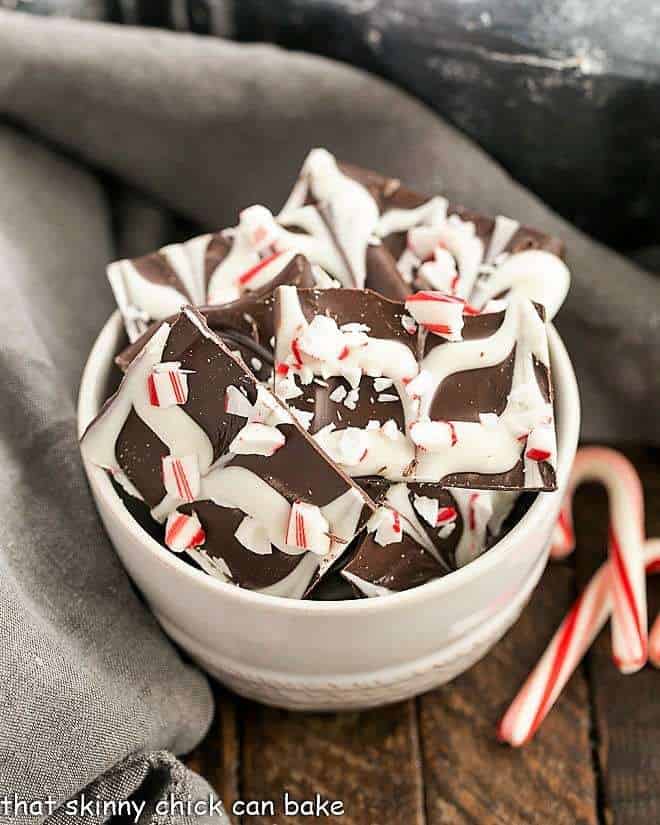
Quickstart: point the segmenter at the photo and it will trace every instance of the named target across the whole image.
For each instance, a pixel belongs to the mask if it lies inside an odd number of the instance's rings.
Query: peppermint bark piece
[[[342,575],[362,595],[370,597],[402,591],[434,579],[468,563],[492,547],[502,534],[505,521],[510,514],[518,497],[517,493],[493,491],[471,491],[424,484],[388,484],[381,481],[368,484],[367,489],[376,502],[396,512],[403,536],[398,540],[395,533],[388,536],[378,535],[378,519],[372,519],[369,525],[372,529],[362,535],[355,551],[342,570]],[[394,539],[385,543],[384,538]]]
[[[443,196],[428,197],[403,186],[400,181],[348,164],[340,163],[324,149],[313,149],[304,163],[298,180],[277,220],[285,226],[294,227],[306,237],[306,252],[312,261],[318,262],[345,287],[369,287],[391,298],[402,299],[414,289],[437,289],[459,296],[481,309],[491,300],[516,292],[545,305],[551,319],[564,300],[571,276],[562,260],[563,244],[559,240],[504,216],[490,217],[470,209],[451,204]]]
[[[367,290],[299,290],[283,286],[277,291],[275,317],[275,392],[310,419],[310,431],[322,447],[353,477],[380,476],[392,479],[402,478],[414,459],[415,447],[406,436],[405,386],[419,374],[417,334],[408,332],[404,325],[405,307]]]
[[[237,300],[217,305],[204,305],[197,308],[210,328],[220,334],[231,349],[238,349],[246,362],[260,379],[264,379],[266,374],[254,359],[272,368],[272,353],[274,290],[281,285],[291,285],[303,288],[316,287],[318,279],[306,258],[298,254],[293,256],[271,280],[250,292],[246,292]],[[128,346],[116,357],[115,361],[123,372],[159,328],[161,322],[155,322],[135,341]],[[178,312],[164,319],[170,324],[175,322]]]
[[[173,552],[185,552],[208,573],[235,584],[268,593],[299,598],[311,589],[347,548],[375,507],[370,498],[327,458],[283,404],[268,391],[195,310],[187,307],[173,324],[163,323],[131,364],[119,388],[85,432],[80,446],[86,459],[108,470],[131,495],[143,499],[157,521],[166,522],[166,541]],[[154,376],[170,371],[185,383],[185,390],[164,406],[152,391]]]
[[[419,324],[406,312],[406,306],[367,290],[298,290],[283,286],[276,294],[275,392],[310,419],[310,430],[326,452],[353,477],[379,476],[393,481],[422,482],[478,489],[554,489],[556,451],[547,335],[542,308],[519,296],[513,296],[506,308],[498,312],[460,315],[465,306],[459,299],[430,295],[431,309],[418,314]]]
[[[240,212],[240,221],[236,227],[212,234],[201,235],[183,243],[169,245],[153,253],[132,260],[125,259],[109,264],[107,273],[131,343],[136,341],[146,332],[153,321],[163,320],[177,313],[184,304],[232,305],[234,310],[247,311],[240,306],[241,299],[251,296],[262,296],[272,282],[285,271],[297,253],[297,236],[279,226],[265,207],[256,205]]]

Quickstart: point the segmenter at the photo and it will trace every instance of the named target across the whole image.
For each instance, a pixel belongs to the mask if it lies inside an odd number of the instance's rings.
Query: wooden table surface
[[[620,676],[611,662],[608,630],[604,631],[530,745],[516,750],[498,744],[494,735],[497,721],[545,647],[566,610],[605,553],[606,497],[601,487],[584,486],[575,497],[575,520],[578,539],[577,554],[569,561],[550,564],[518,623],[482,661],[451,683],[412,700],[368,712],[321,715],[280,711],[238,698],[216,684],[217,715],[206,741],[188,758],[188,764],[210,780],[230,811],[235,800],[274,800],[278,814],[253,814],[231,817],[236,825],[269,825],[319,821],[352,825],[461,825],[465,823],[509,825],[575,825],[579,824],[654,825],[660,822],[660,675],[649,666],[635,676]],[[660,536],[660,452],[630,448],[625,451],[639,469],[645,487],[648,536]],[[285,790],[296,800],[314,799],[314,794],[344,803],[343,817],[282,816],[281,801]],[[649,587],[651,621],[660,607],[660,576]]]

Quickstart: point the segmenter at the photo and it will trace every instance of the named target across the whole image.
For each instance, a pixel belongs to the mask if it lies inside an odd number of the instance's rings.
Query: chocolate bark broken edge
[[[279,286],[287,283],[300,284],[301,288],[313,288],[315,284],[310,263],[302,254],[296,254],[288,264],[267,284],[262,289],[247,293],[236,300],[223,304],[205,304],[197,307],[202,314],[207,315],[229,316],[239,314],[250,314],[250,310],[254,311],[255,305],[267,301]],[[129,344],[114,358],[114,362],[124,373],[132,361],[160,327],[164,323],[173,324],[180,313],[176,313],[161,321],[153,321],[141,336],[133,342]],[[216,326],[211,326],[212,321],[206,320],[209,327],[217,332],[240,332],[230,321],[229,317],[227,323],[221,323],[220,319],[215,320]],[[272,364],[272,355],[262,346],[262,353],[254,352],[259,357],[267,357]],[[256,348],[261,345],[255,341]],[[284,277],[292,279],[284,281]]]
[[[288,406],[267,387],[259,382],[242,358],[237,357],[226,345],[220,336],[207,326],[204,316],[194,306],[184,306],[181,311],[196,325],[200,333],[215,343],[233,363],[246,372],[248,377],[253,381],[256,387],[263,387],[289,420],[288,424],[294,427],[307,443],[333,470],[344,482],[348,488],[352,488],[358,493],[368,509],[374,512],[377,508],[372,499],[361,489],[359,485],[344,472],[316,443],[313,439],[298,422]]]

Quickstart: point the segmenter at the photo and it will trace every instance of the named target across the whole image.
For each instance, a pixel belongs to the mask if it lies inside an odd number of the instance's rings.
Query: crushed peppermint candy
[[[369,326],[363,323],[354,322],[350,322],[344,324],[339,327],[340,331],[344,333],[363,333],[367,334],[372,330]]]
[[[525,457],[533,461],[540,462],[547,461],[554,459],[555,443],[554,431],[550,425],[542,424],[535,427],[530,433],[527,439]]]
[[[378,392],[382,392],[392,387],[393,383],[391,379],[380,377],[376,377],[373,382],[374,384],[374,389]]]
[[[329,399],[336,403],[340,403],[344,401],[348,394],[348,392],[343,384],[339,384],[329,395]]]
[[[462,341],[463,315],[465,303],[462,299],[436,291],[421,291],[407,297],[405,304],[406,309],[418,323],[422,325],[425,329],[450,341]]]
[[[415,494],[413,498],[413,504],[414,508],[417,512],[429,525],[433,527],[437,526],[438,520],[439,503],[437,499],[432,498]]]
[[[320,556],[326,555],[330,549],[331,541],[329,531],[329,523],[318,506],[301,501],[295,501],[291,507],[287,529],[286,540],[287,545],[304,551],[309,551]]]
[[[398,396],[393,394],[385,393],[380,393],[377,397],[378,402],[385,402],[383,403],[399,401],[400,400]]]
[[[398,425],[394,419],[388,419],[382,427],[382,431],[384,436],[390,440],[394,440],[398,438],[401,434]]]
[[[162,457],[162,476],[165,489],[170,496],[185,502],[193,502],[198,495],[200,487],[200,474],[198,460],[196,455],[189,455],[180,457],[166,456]]]
[[[367,453],[367,438],[366,434],[363,430],[353,427],[349,427],[342,431],[339,440],[339,453],[341,457],[341,463],[349,465],[356,465],[366,457]]]
[[[253,406],[242,391],[234,385],[230,385],[226,387],[225,396],[225,401],[224,408],[226,413],[242,417],[249,418],[253,412]]]
[[[359,399],[359,389],[355,388],[350,391],[346,397],[344,401],[344,406],[351,410],[355,410]]]
[[[403,532],[401,520],[399,513],[395,510],[389,507],[381,506],[376,510],[367,523],[367,530],[374,533],[374,539],[380,546],[386,546],[392,543],[401,541],[403,537]]]
[[[186,403],[188,399],[188,383],[187,376],[191,371],[181,370],[181,362],[165,362],[155,365],[147,380],[149,400],[152,406],[165,408]]]
[[[276,427],[256,422],[252,422],[245,425],[234,438],[229,446],[229,452],[239,455],[252,455],[271,456],[285,444],[285,435]]]
[[[314,417],[315,413],[311,411],[307,411],[291,408],[291,411],[294,417],[300,425],[307,431],[310,429],[312,421]]]
[[[191,516],[175,511],[168,516],[165,531],[165,545],[174,552],[179,553],[185,550],[202,546],[207,539],[198,516],[193,512]]]
[[[262,369],[263,363],[261,360],[256,357],[252,357],[251,360],[251,365],[256,372],[257,370],[257,372]]]
[[[422,264],[419,268],[417,274],[419,279],[425,282],[432,289],[455,295],[460,278],[457,270],[455,258],[447,248],[437,244],[433,252],[433,259]]]
[[[415,445],[421,448],[432,452],[446,449],[455,445],[457,441],[456,431],[452,422],[436,421],[418,421],[413,424],[410,429],[410,435],[411,439]]]

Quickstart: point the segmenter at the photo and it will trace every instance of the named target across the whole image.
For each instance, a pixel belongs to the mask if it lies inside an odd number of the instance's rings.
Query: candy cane
[[[660,613],[656,618],[649,635],[649,660],[652,665],[657,668],[660,668]]]
[[[649,636],[649,660],[654,667],[660,668],[660,614],[658,614],[651,629]],[[647,574],[660,573],[660,559],[654,564],[649,565],[648,560],[646,568]],[[654,545],[660,541],[656,539],[648,541],[646,545]]]
[[[570,677],[588,649],[604,626],[612,610],[613,604],[611,582],[613,568],[612,561],[603,564],[594,575],[583,592],[576,600],[555,634],[543,655],[503,717],[498,727],[498,739],[515,747],[523,745],[531,739],[550,710]],[[646,571],[650,574],[660,572],[660,539],[653,539],[646,542],[643,549]],[[654,628],[660,625],[657,619]]]
[[[554,559],[566,557],[575,547],[572,513],[572,499],[577,486],[588,481],[598,481],[606,487],[610,505],[609,554],[613,564],[611,578],[613,599],[612,636],[613,658],[622,673],[632,673],[644,666],[648,654],[647,617],[642,548],[644,540],[644,506],[641,482],[633,466],[624,456],[610,449],[597,447],[586,447],[578,451],[571,474],[567,491],[555,530],[551,555]]]

